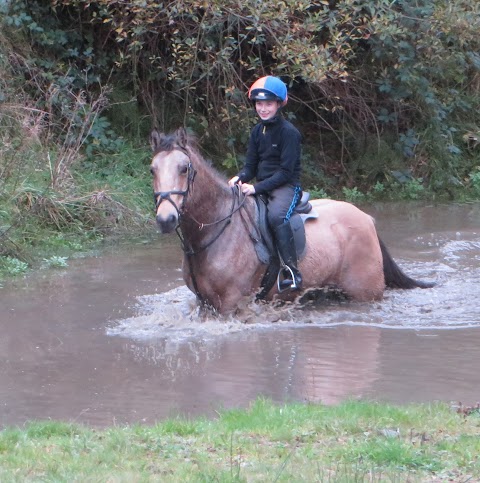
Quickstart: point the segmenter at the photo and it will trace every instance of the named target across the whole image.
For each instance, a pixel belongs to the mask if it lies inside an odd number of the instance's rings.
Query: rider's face
[[[273,118],[277,113],[280,107],[280,102],[272,100],[260,100],[255,103],[256,112],[262,120],[267,120]]]

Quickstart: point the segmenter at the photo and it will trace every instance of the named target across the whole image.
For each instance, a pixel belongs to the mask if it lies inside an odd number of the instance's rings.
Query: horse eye
[[[180,174],[185,175],[187,174],[188,170],[188,166],[186,165],[181,167],[180,168]]]
[[[153,176],[154,174],[154,168],[152,167],[150,167],[150,172]]]

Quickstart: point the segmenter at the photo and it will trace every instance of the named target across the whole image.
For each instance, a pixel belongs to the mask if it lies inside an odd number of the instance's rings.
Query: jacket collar
[[[281,115],[277,114],[275,117],[265,120],[261,120],[261,124],[265,126],[270,126],[276,124],[278,124],[282,118]]]

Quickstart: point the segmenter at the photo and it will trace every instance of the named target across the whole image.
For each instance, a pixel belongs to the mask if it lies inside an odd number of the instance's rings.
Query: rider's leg
[[[279,283],[280,290],[291,289],[301,289],[302,277],[300,271],[298,270],[296,248],[292,229],[289,221],[288,221],[276,227],[275,232],[276,245],[281,258],[284,264],[287,268],[283,268],[283,276]]]
[[[273,230],[277,249],[284,265],[286,266],[282,271],[282,276],[279,282],[279,289],[283,290],[288,288],[297,289],[301,288],[302,278],[298,266],[295,243],[293,234],[289,220],[298,201],[301,191],[298,187],[289,186],[283,186],[269,193],[268,210],[268,217],[269,223]]]

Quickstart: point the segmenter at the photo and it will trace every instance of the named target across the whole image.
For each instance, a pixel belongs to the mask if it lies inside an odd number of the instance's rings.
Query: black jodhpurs
[[[273,229],[289,220],[301,196],[301,190],[299,186],[289,185],[285,185],[271,191],[268,195],[268,221],[271,228]]]

